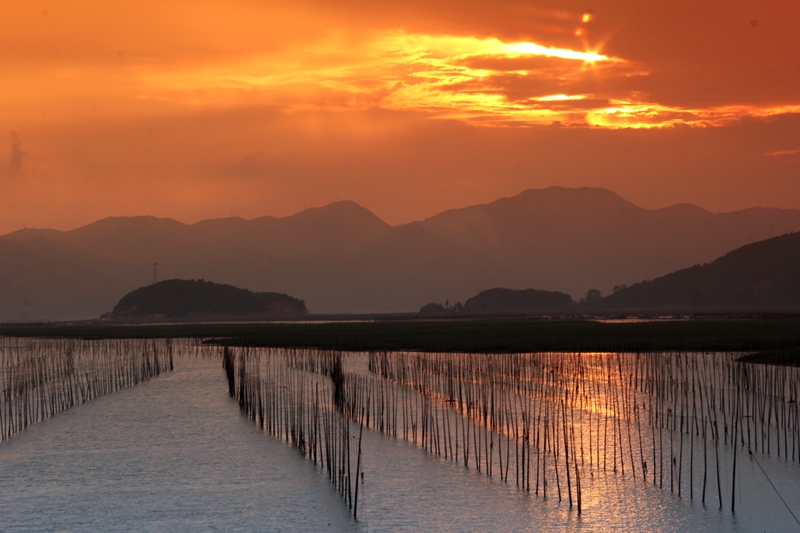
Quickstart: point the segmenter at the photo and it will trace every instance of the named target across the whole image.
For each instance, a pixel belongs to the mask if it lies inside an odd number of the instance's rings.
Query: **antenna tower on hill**
[[[153,266],[153,284],[159,283],[158,282],[158,272],[157,267],[158,263],[154,263]]]

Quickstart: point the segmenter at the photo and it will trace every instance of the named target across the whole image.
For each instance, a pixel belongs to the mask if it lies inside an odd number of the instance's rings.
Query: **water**
[[[239,415],[238,406],[227,397],[225,381],[217,360],[178,360],[178,368],[172,373],[72,409],[34,426],[0,446],[0,531],[324,531],[352,531],[357,530],[337,495],[330,491],[326,480],[294,450],[262,435]]]
[[[376,532],[431,531],[798,531],[799,527],[755,464],[740,455],[737,488],[737,513],[732,516],[728,500],[720,512],[715,494],[708,494],[706,506],[671,493],[617,474],[600,474],[582,479],[583,516],[550,493],[547,499],[517,490],[513,485],[432,456],[413,444],[364,430],[364,484],[359,503],[360,520],[355,522],[323,473],[294,449],[265,435],[240,415],[238,405],[227,396],[226,381],[218,359],[178,359],[174,372],[71,409],[31,427],[0,446],[0,531],[372,531]],[[792,509],[800,510],[800,468],[796,463],[761,455],[759,460]],[[723,449],[722,462],[732,459]],[[723,467],[723,476],[730,476],[729,466]]]

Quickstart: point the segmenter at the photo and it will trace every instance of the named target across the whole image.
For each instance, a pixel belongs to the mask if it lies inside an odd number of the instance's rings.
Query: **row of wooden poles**
[[[225,358],[231,395],[239,401],[242,411],[272,434],[290,443],[316,463],[326,466],[330,479],[354,510],[348,421],[417,444],[430,453],[543,496],[554,495],[582,511],[581,481],[605,471],[649,483],[706,502],[712,492],[721,509],[726,500],[735,512],[738,450],[744,448],[752,460],[760,453],[800,460],[800,440],[797,401],[800,385],[798,369],[737,363],[733,354],[668,353],[612,353],[466,354],[370,353],[361,368],[357,358],[330,351],[270,349],[227,351]],[[720,460],[726,449],[733,452],[733,462]],[[730,468],[732,476],[721,476],[722,468]]]
[[[739,363],[733,354],[671,353],[633,353],[443,354],[378,352],[360,356],[328,351],[205,347],[194,341],[146,340],[32,340],[4,338],[0,340],[0,440],[6,440],[29,425],[97,397],[136,384],[173,368],[173,352],[178,342],[182,353],[205,357],[221,355],[230,393],[244,414],[271,435],[292,445],[327,473],[330,480],[357,518],[362,467],[361,438],[364,427],[415,443],[430,453],[545,497],[555,495],[582,510],[581,481],[604,471],[643,481],[706,502],[711,493],[721,508],[727,500],[735,512],[737,465],[744,450],[753,462],[762,453],[800,462],[800,369]],[[731,476],[720,474],[729,467]],[[357,428],[358,446],[353,445]]]
[[[416,442],[432,453],[460,462],[508,482],[511,474],[520,489],[547,492],[548,477],[554,478],[559,499],[564,487],[571,504],[581,505],[580,478],[602,469],[651,482],[661,488],[667,483],[680,496],[687,477],[690,498],[694,498],[696,485],[705,504],[711,475],[715,478],[717,500],[721,509],[724,502],[719,446],[733,447],[732,475],[729,490],[731,510],[735,510],[736,472],[739,448],[744,448],[755,461],[753,453],[773,454],[794,460],[800,459],[800,437],[797,400],[800,384],[798,369],[739,363],[732,354],[648,353],[459,355],[404,353],[371,353],[368,366],[371,373],[382,378],[379,382],[364,376],[355,377],[347,405],[359,410],[368,397],[373,405],[367,419],[371,428]],[[709,447],[714,449],[713,459],[709,459]]]
[[[88,341],[67,339],[39,340],[0,338],[0,442],[7,440],[30,425],[44,420],[60,412],[98,397],[136,384],[173,369],[173,343],[168,340],[102,340]]]
[[[362,440],[365,417],[368,406],[348,417],[343,416],[340,399],[343,385],[342,356],[331,352],[318,352],[308,359],[309,366],[301,368],[290,356],[292,352],[281,351],[277,357],[274,351],[247,348],[234,350],[226,347],[223,353],[223,367],[226,374],[230,396],[238,402],[241,412],[268,434],[293,446],[316,465],[325,471],[330,481],[347,504],[354,518],[358,518],[359,488],[363,491],[362,458]],[[355,436],[351,426],[351,420],[358,425],[358,446],[350,446]]]

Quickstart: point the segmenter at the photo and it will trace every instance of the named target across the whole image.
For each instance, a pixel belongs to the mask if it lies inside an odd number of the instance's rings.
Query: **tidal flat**
[[[734,354],[679,354],[652,354],[647,361],[622,354],[589,354],[449,355],[401,352],[375,354],[230,348],[235,364],[234,383],[241,392],[242,361],[258,362],[262,410],[249,417],[241,399],[229,395],[229,382],[219,354],[188,341],[174,341],[174,370],[68,409],[31,425],[0,444],[0,530],[7,531],[501,531],[787,531],[799,527],[790,511],[800,509],[800,478],[793,397],[795,375],[758,374],[759,382],[785,385],[786,401],[782,406],[739,396],[738,410],[720,406],[725,375],[714,375],[713,410],[704,402],[704,413],[720,415],[715,424],[695,411],[701,405],[680,394],[668,397],[661,385],[700,364],[695,380],[714,368],[735,369]],[[272,403],[276,431],[267,431],[269,387],[279,371],[294,377],[296,385],[318,383],[320,394],[333,396],[334,381],[318,371],[337,357],[350,391],[342,399],[350,429],[351,457],[356,460],[356,440],[363,428],[361,470],[357,476],[351,464],[349,487],[359,486],[358,517],[354,519],[350,503],[334,489],[321,454],[311,461],[310,438],[301,449],[277,434],[291,426],[286,409],[302,392],[285,390],[283,404]],[[313,408],[323,409],[316,395],[303,395],[306,431],[314,425]],[[455,401],[435,388],[461,382]],[[564,390],[559,368],[577,394],[560,401]],[[515,381],[500,379],[509,370],[521,370]],[[482,382],[473,378],[491,368],[493,377]],[[734,427],[734,418],[749,424],[749,445],[743,425]],[[487,415],[466,410],[486,405]],[[703,422],[687,432],[690,419]],[[655,369],[677,369],[672,377]],[[317,451],[325,448],[320,434]],[[608,379],[627,375],[630,381]]]

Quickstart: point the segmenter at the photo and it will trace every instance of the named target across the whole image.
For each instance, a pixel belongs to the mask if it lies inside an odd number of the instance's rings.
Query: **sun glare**
[[[544,102],[557,102],[578,100],[582,100],[587,97],[584,95],[574,95],[558,94],[554,94],[556,95],[551,95],[533,98],[532,99],[537,101]]]
[[[580,61],[588,62],[605,61],[619,61],[619,60],[592,52],[583,52],[566,49],[548,48],[534,43],[524,42],[504,45],[504,50],[509,54],[526,54]]]

